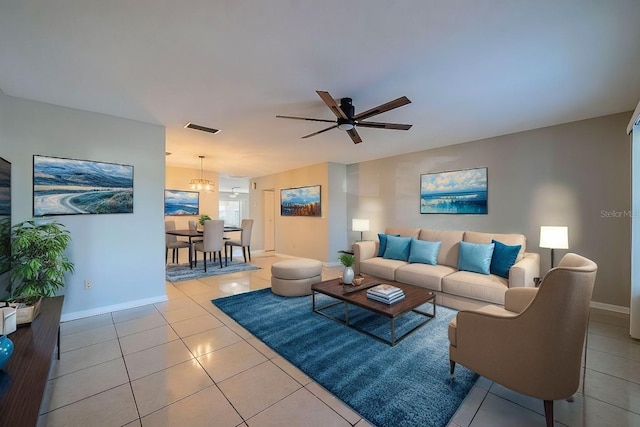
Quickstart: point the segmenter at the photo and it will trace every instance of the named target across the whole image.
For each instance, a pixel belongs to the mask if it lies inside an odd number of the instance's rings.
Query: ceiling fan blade
[[[407,124],[388,123],[378,122],[370,122],[358,121],[355,126],[383,129],[398,130],[409,130],[413,125]]]
[[[276,115],[276,118],[294,119],[298,120],[313,121],[320,122],[335,123],[335,120],[320,119],[310,118],[300,117],[288,116],[280,115]]]
[[[354,143],[355,144],[357,144],[362,142],[362,140],[357,132],[355,128],[352,129],[345,132],[350,136]]]
[[[303,138],[308,138],[314,136],[332,129],[337,128],[337,124],[336,124],[332,126],[321,130],[304,136],[301,137]]]
[[[411,101],[405,96],[403,96],[394,100],[378,106],[371,109],[358,114],[353,117],[354,120],[359,120],[368,118],[382,113],[411,103]]]
[[[317,93],[325,103],[331,110],[337,118],[348,119],[348,118],[344,113],[335,100],[328,92],[324,91],[316,91]]]

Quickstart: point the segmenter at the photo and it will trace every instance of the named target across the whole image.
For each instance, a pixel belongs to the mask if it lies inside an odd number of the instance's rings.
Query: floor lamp
[[[554,249],[568,249],[568,226],[540,226],[540,239],[539,248],[551,248],[551,268],[554,268]]]
[[[369,220],[367,219],[358,219],[354,218],[353,220],[352,218],[352,231],[360,232],[361,233],[361,237],[360,241],[364,240],[363,239],[363,232],[365,231],[369,231]]]

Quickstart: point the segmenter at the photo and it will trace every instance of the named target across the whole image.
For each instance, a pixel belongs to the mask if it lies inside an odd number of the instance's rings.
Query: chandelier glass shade
[[[203,178],[203,160],[206,156],[199,156],[201,163],[200,174],[200,178],[193,179],[190,181],[190,185],[191,189],[199,190],[212,191],[214,184],[212,181]]]

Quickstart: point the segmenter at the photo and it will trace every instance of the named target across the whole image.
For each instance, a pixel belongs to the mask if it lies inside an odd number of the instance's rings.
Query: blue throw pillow
[[[506,245],[493,239],[492,242],[495,246],[491,261],[490,270],[491,273],[509,279],[509,270],[514,264],[522,245],[516,245],[512,246]]]
[[[387,240],[387,234],[378,234],[379,242],[379,246],[378,257],[383,257],[386,248]],[[400,237],[399,233],[394,235],[390,235],[393,236]]]
[[[410,250],[410,246],[412,238],[408,237],[400,237],[389,235],[387,237],[386,248],[384,253],[383,258],[388,259],[392,259],[396,260],[407,261],[409,257]]]
[[[410,253],[408,261],[411,263],[420,263],[433,265],[437,265],[437,257],[441,246],[441,242],[425,241],[424,240],[412,239],[410,247]]]
[[[477,244],[461,241],[459,255],[458,269],[462,271],[469,271],[488,275],[490,272],[490,266],[495,245],[494,243],[488,244]]]

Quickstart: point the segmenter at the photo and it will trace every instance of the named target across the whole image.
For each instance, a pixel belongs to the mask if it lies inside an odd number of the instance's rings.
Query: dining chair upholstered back
[[[189,248],[189,243],[182,240],[178,240],[177,236],[168,234],[165,233],[165,241],[166,245],[165,250],[165,262],[168,262],[168,252],[170,248],[172,251],[172,261],[177,264],[178,258],[178,249],[183,248]],[[175,220],[165,220],[165,232],[167,231],[176,230]]]
[[[194,220],[188,220],[189,230],[193,231],[197,230],[197,222]],[[191,241],[193,243],[204,240],[203,239],[203,237],[192,237]]]
[[[220,266],[222,269],[222,256],[221,252],[224,245],[224,220],[208,220],[204,222],[204,227],[203,240],[194,243],[194,248],[196,252],[196,264],[197,262],[197,252],[204,252],[204,268],[207,272],[206,253],[217,253],[218,257],[220,257]],[[226,262],[226,255],[225,257],[225,264]]]
[[[249,260],[251,260],[250,247],[252,228],[254,220],[252,219],[243,219],[241,225],[242,230],[241,233],[240,240],[227,240],[225,243],[225,255],[226,257],[227,247],[231,247],[231,252],[230,257],[233,261],[233,247],[236,246],[242,247],[244,259],[245,262],[247,262],[247,252]]]

